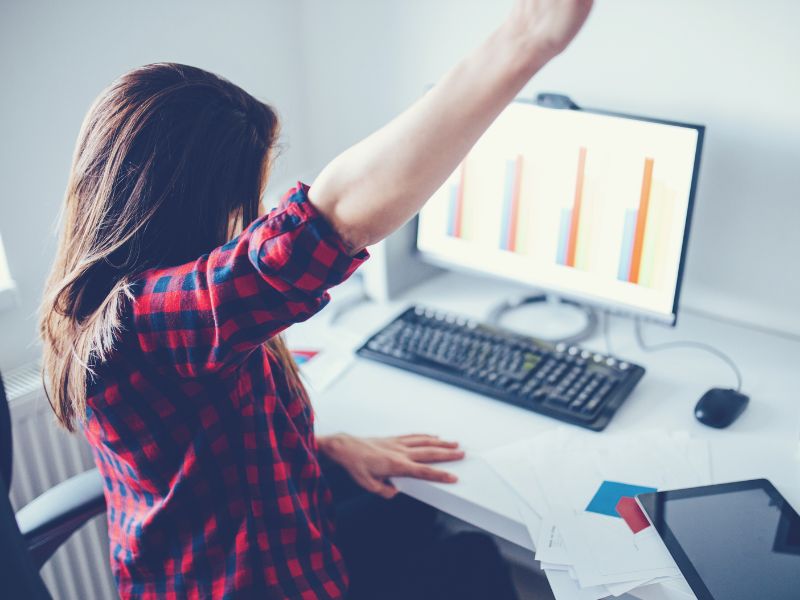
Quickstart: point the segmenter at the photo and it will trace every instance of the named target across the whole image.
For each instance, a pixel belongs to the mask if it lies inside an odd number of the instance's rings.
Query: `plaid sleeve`
[[[339,236],[308,200],[308,187],[300,184],[285,196],[276,209],[255,221],[236,239],[191,263],[147,272],[134,285],[133,319],[140,346],[146,354],[160,365],[172,365],[182,376],[195,377],[227,367],[293,323],[305,320],[320,310],[329,300],[328,289],[347,279],[368,256],[366,249],[351,257]]]

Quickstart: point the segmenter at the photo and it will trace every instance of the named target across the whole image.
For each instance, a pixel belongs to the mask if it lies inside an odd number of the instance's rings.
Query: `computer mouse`
[[[749,397],[733,389],[713,388],[704,394],[697,403],[695,409],[695,417],[702,423],[708,426],[721,429],[729,426],[743,413],[749,402]]]

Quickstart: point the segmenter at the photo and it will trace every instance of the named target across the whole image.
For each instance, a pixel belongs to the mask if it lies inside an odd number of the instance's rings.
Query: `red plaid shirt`
[[[189,264],[148,271],[138,277],[114,355],[100,367],[89,389],[86,432],[105,485],[112,566],[122,598],[300,598],[304,599],[339,598],[346,593],[347,577],[342,558],[332,539],[331,494],[320,472],[311,410],[290,391],[283,370],[263,343],[293,323],[308,319],[329,301],[327,289],[343,281],[367,258],[366,250],[351,258],[334,231],[307,200],[307,188],[302,185],[288,193],[278,208],[253,223],[240,237]]]

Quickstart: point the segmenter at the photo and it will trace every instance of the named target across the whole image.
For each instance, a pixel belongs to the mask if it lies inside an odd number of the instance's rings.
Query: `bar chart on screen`
[[[574,181],[569,187],[561,185],[556,211],[552,208],[553,186],[547,187],[547,164],[536,164],[536,158],[520,153],[507,159],[497,158],[492,165],[469,158],[462,163],[438,194],[441,200],[446,200],[446,216],[441,223],[448,237],[481,246],[484,252],[510,253],[550,262],[554,265],[589,272],[625,283],[653,288],[663,285],[668,274],[664,268],[672,234],[676,192],[667,182],[658,178],[655,158],[643,155],[635,161],[639,168],[632,168],[633,158],[622,173],[608,165],[601,151],[579,144],[574,150]],[[534,242],[537,226],[557,233],[552,250],[545,252]],[[536,182],[537,172],[542,181]]]
[[[558,232],[558,241],[556,255],[556,264],[585,270],[589,270],[592,253],[590,247],[592,237],[591,230],[595,221],[594,214],[598,199],[593,193],[595,189],[591,181],[587,183],[586,171],[587,149],[584,145],[578,149],[577,169],[574,195],[570,206],[562,208],[559,215]]]
[[[664,265],[672,226],[676,192],[663,182],[653,178],[654,159],[648,157],[644,162],[641,192],[637,208],[626,208],[620,254],[619,267],[617,276],[619,280],[648,287],[663,287],[665,276]]]
[[[541,282],[558,289],[591,292],[664,311],[671,307],[681,254],[693,168],[693,152],[697,132],[652,123],[537,108],[529,105],[512,105],[500,116],[423,208],[419,221],[418,248],[429,256],[456,265],[534,284]]]
[[[531,161],[520,154],[504,161],[497,161],[496,181],[487,180],[486,170],[476,166],[469,158],[463,162],[438,194],[443,197],[446,193],[447,207],[444,225],[447,236],[458,240],[482,244],[488,250],[525,254],[530,252],[530,221],[532,217],[532,190],[529,189],[532,175]],[[500,206],[500,212],[493,222],[492,206]],[[498,169],[502,166],[503,171],[501,180]],[[487,195],[487,185],[494,187]]]
[[[668,275],[665,266],[673,224],[676,191],[665,182],[654,177],[655,160],[651,157],[641,158],[641,189],[637,197],[630,193],[616,196],[616,200],[625,200],[621,204],[606,196],[601,182],[586,177],[587,147],[580,147],[577,160],[577,170],[574,195],[569,206],[562,207],[559,215],[556,263],[563,266],[589,271],[600,262],[592,260],[612,248],[619,250],[616,275],[619,281],[651,288],[664,287]],[[598,211],[614,213],[610,220],[601,219]],[[593,230],[604,228],[599,237],[593,236]],[[615,234],[620,230],[621,221],[621,237]],[[629,177],[636,177],[635,171]],[[601,245],[593,248],[593,243]]]

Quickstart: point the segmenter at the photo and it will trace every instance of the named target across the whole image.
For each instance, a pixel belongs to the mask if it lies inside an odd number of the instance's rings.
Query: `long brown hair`
[[[85,418],[87,385],[94,368],[108,358],[120,331],[122,312],[130,294],[131,277],[147,269],[186,263],[227,242],[257,217],[260,199],[268,172],[269,159],[278,133],[278,119],[272,109],[227,80],[198,68],[163,62],[138,68],[123,75],[102,92],[87,114],[78,137],[63,207],[63,225],[54,266],[47,282],[39,327],[44,341],[43,372],[56,419],[71,432]],[[281,337],[268,340],[268,348],[284,365],[291,389],[307,401],[295,364]]]

